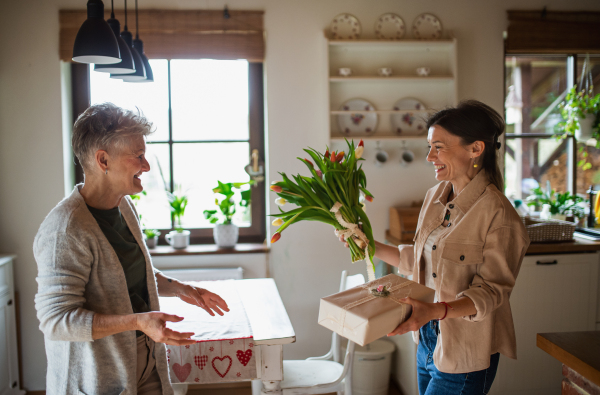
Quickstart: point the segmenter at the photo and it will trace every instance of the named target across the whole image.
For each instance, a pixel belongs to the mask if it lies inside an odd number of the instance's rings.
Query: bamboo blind
[[[207,58],[224,60],[239,59],[246,59],[252,62],[263,62],[265,54],[263,23],[263,11],[229,11],[230,19],[223,18],[223,11],[211,10],[139,10],[139,36],[144,44],[144,51],[148,58],[163,59],[188,59]],[[60,34],[59,55],[61,60],[71,62],[73,46],[77,32],[87,17],[87,10],[60,10]],[[135,13],[132,8],[128,13],[128,30],[135,36]],[[115,10],[115,16],[119,21],[123,30],[125,19],[123,10]],[[110,7],[105,7],[105,19],[110,18]]]
[[[506,52],[510,54],[527,54],[550,53],[572,54],[585,53],[600,53],[600,12],[583,12],[534,11],[514,11],[508,10],[508,17],[509,23],[505,45]]]

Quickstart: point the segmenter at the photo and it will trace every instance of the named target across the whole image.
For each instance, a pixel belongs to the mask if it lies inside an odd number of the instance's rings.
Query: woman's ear
[[[108,168],[109,156],[108,152],[100,149],[96,151],[95,155],[95,159],[96,165],[103,174],[107,169]]]
[[[475,141],[471,146],[471,147],[473,158],[476,158],[482,155],[484,151],[485,147],[485,142],[481,141]]]

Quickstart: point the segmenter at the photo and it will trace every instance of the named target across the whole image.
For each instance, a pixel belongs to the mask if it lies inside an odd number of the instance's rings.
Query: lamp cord
[[[139,1],[135,0],[135,6],[136,24],[136,39],[139,39],[138,30],[138,2]]]
[[[114,0],[111,0],[111,19],[115,19],[114,10]]]
[[[128,31],[127,22],[127,0],[124,0],[125,8],[124,12],[125,14],[125,20],[124,31]]]

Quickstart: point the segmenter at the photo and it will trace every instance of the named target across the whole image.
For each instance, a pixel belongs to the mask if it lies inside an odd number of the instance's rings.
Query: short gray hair
[[[110,153],[124,148],[132,136],[147,136],[153,132],[151,123],[138,109],[137,113],[117,106],[109,102],[91,106],[79,116],[74,125],[72,139],[72,146],[74,153],[85,170],[93,168],[95,152],[100,149],[105,150]]]

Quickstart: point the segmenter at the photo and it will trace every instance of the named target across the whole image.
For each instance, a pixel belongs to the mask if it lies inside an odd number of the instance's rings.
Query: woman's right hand
[[[349,246],[344,236],[341,233],[338,237],[338,232],[335,228],[334,230],[335,236],[339,238],[340,242],[344,243],[345,247],[348,248],[349,248]]]
[[[166,322],[180,322],[185,318],[174,315],[171,315],[160,312],[149,312],[147,313],[143,313],[135,314],[137,323],[137,329],[143,332],[156,342],[177,346],[195,344],[195,340],[189,338],[195,334],[192,332],[177,332],[166,327]]]

